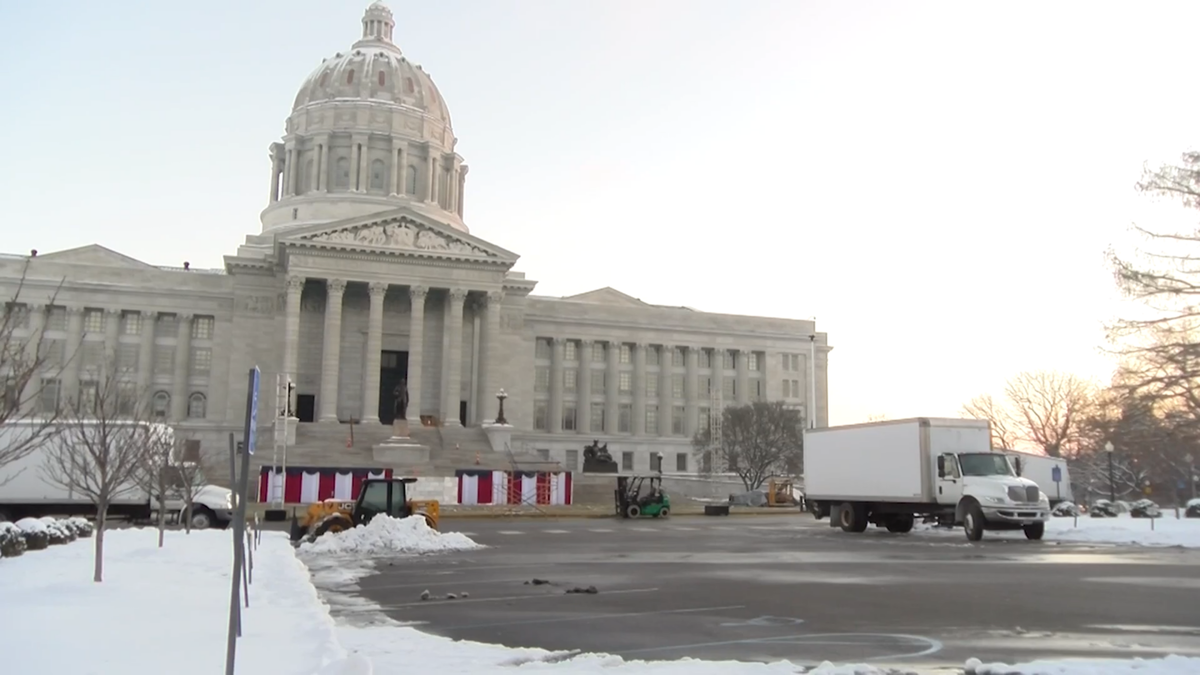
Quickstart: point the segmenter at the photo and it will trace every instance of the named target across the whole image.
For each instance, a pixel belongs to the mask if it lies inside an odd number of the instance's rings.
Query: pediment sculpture
[[[364,245],[368,246],[457,253],[485,256],[491,255],[487,250],[461,240],[409,223],[389,223],[342,230],[326,233],[313,237],[313,241]]]

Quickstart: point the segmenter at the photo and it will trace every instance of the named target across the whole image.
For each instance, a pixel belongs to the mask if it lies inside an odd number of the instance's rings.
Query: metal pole
[[[815,330],[815,319],[814,321],[814,333],[810,335],[809,373],[808,374],[810,388],[809,395],[810,400],[809,423],[809,429],[816,429],[817,404],[816,397],[816,360],[815,341],[816,337]]]
[[[1109,451],[1108,453],[1108,468],[1110,484],[1110,501],[1115,504],[1116,500],[1115,495],[1115,484],[1113,462],[1113,452]]]
[[[231,582],[230,610],[227,635],[226,675],[234,675],[236,662],[236,641],[242,635],[240,598],[243,580],[244,532],[246,509],[247,480],[251,455],[255,449],[256,418],[260,372],[256,366],[249,371],[241,471],[235,483],[234,492],[237,496],[236,508],[233,525],[234,562]]]

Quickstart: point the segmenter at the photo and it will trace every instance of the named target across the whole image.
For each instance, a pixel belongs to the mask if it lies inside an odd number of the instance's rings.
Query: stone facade
[[[211,450],[224,450],[229,432],[241,433],[248,369],[257,365],[263,373],[260,421],[287,409],[302,425],[387,424],[397,378],[408,377],[410,426],[478,426],[493,421],[501,388],[516,450],[537,453],[577,469],[583,445],[600,439],[628,469],[648,470],[654,454],[663,453],[665,470],[696,471],[688,440],[721,405],[778,399],[813,412],[818,426],[827,425],[828,338],[809,321],[712,314],[686,308],[651,305],[609,288],[564,298],[532,295],[536,283],[514,269],[518,255],[471,235],[462,217],[467,168],[457,153],[447,108],[431,79],[393,44],[391,12],[376,2],[365,12],[362,40],[317,68],[302,87],[282,141],[270,147],[270,192],[261,227],[217,270],[152,266],[97,245],[40,255],[0,257],[0,290],[12,299],[24,311],[20,331],[41,332],[62,359],[48,369],[46,403],[87,394],[104,362],[113,362],[153,413]],[[279,400],[274,386],[281,373],[295,384],[290,401]]]

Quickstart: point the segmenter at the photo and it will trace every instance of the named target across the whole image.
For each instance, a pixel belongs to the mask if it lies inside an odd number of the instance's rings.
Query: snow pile
[[[124,675],[207,675],[224,672],[233,537],[229,531],[166,532],[165,548],[157,548],[157,531],[152,528],[110,529],[105,534],[104,582],[92,583],[93,541],[81,540],[14,558],[0,559],[0,616],[7,618],[0,633],[0,654],[4,654],[1,670],[6,673],[108,673]],[[254,556],[253,582],[249,592],[250,607],[243,609],[243,637],[238,641],[237,672],[312,675],[328,661],[344,658],[330,619],[284,533],[265,532]]]
[[[966,675],[1193,675],[1200,671],[1200,659],[1172,655],[1161,659],[1145,660],[1141,659],[1121,660],[1071,660],[1053,661],[1045,660],[1016,665],[997,663],[984,664],[977,659],[969,659],[965,665]]]
[[[0,522],[0,557],[15,557],[23,554],[27,548],[27,544],[23,533],[17,526],[9,522]]]
[[[331,554],[350,554],[364,556],[399,553],[404,554],[420,554],[478,549],[483,547],[462,533],[441,533],[428,527],[424,517],[414,516],[401,519],[381,515],[373,518],[365,525],[360,525],[345,531],[324,535],[312,542],[302,544],[299,549],[306,553]]]
[[[1172,515],[1155,519],[1135,518],[1124,515],[1116,518],[1101,518],[1079,517],[1077,526],[1074,518],[1052,518],[1046,528],[1045,539],[1054,541],[1123,544],[1150,546],[1174,546],[1190,548],[1200,548],[1200,519],[1177,519]]]

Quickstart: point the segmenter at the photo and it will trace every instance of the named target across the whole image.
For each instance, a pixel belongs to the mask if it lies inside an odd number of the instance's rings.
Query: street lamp
[[[1108,469],[1110,485],[1110,501],[1115,504],[1115,485],[1113,463],[1114,444],[1110,441],[1106,441],[1104,448],[1108,456]]]
[[[498,413],[494,421],[495,424],[502,425],[508,424],[504,414],[504,402],[508,395],[503,388],[497,392],[496,397],[499,403]]]
[[[1187,453],[1184,458],[1188,466],[1188,480],[1192,499],[1195,499],[1197,495],[1194,462],[1193,454]]]

